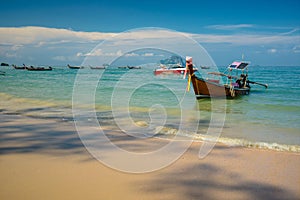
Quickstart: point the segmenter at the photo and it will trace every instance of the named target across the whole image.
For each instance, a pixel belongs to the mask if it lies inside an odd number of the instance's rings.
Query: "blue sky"
[[[161,27],[190,34],[206,49],[218,65],[226,65],[232,60],[240,58],[242,53],[254,64],[265,65],[300,65],[300,0],[286,0],[260,1],[256,0],[246,1],[188,1],[163,0],[159,1],[64,1],[37,1],[31,0],[27,1],[12,0],[1,2],[0,23],[0,56],[1,61],[20,63],[25,62],[30,62],[34,64],[52,64],[81,63],[82,55],[94,48],[96,44],[108,38],[112,34],[122,32],[130,29],[148,27]],[[77,33],[102,33],[107,35],[95,38],[86,35],[83,40]],[[33,28],[24,32],[25,27],[36,27],[48,29],[39,29]],[[73,34],[78,35],[72,39]],[[52,35],[47,35],[50,31]],[[17,30],[10,28],[19,28]],[[70,49],[66,49],[69,45]]]

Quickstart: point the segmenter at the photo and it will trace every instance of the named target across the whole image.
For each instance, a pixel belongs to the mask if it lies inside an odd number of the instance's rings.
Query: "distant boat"
[[[73,69],[81,69],[85,67],[81,66],[70,66],[68,63],[67,67],[68,65],[68,68]]]
[[[29,66],[31,67],[27,67],[25,68],[29,71],[52,71],[53,68],[51,66],[47,67],[37,67]]]
[[[248,95],[250,92],[250,88],[251,88],[249,84],[257,84],[263,86],[267,88],[269,86],[266,84],[259,83],[252,81],[248,80],[248,69],[247,69],[249,62],[240,61],[236,61],[228,66],[227,73],[213,72],[208,73],[217,76],[221,76],[226,77],[226,81],[223,85],[219,79],[206,79],[198,77],[194,74],[193,65],[188,63],[189,70],[191,71],[191,77],[190,77],[196,97],[197,99],[209,97],[228,97],[232,98],[237,97],[243,95]],[[237,72],[234,74],[240,76],[236,76],[230,75],[234,72],[232,71]]]
[[[154,70],[154,75],[161,75],[172,74],[179,75],[184,74],[184,73],[186,69],[186,67],[183,67],[183,66],[179,64],[175,64],[163,65],[161,63],[160,68]],[[198,69],[194,67],[193,66],[193,71],[197,71]],[[189,71],[188,69],[187,72]]]
[[[17,66],[13,64],[12,66],[15,68],[13,69],[24,70],[26,69],[26,66]]]
[[[127,66],[119,66],[118,69],[127,69]]]
[[[1,66],[9,66],[9,64],[5,63],[1,63]]]
[[[141,69],[141,66],[127,66],[128,69]]]
[[[201,69],[210,69],[210,67],[206,66],[201,66]]]
[[[106,67],[104,66],[98,66],[94,67],[90,66],[90,69],[106,69]]]

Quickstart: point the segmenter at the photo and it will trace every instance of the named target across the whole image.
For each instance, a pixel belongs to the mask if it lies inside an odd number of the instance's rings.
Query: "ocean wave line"
[[[177,134],[182,136],[191,137],[196,141],[200,141],[215,142],[220,143],[226,145],[230,147],[242,147],[258,149],[273,150],[275,151],[288,152],[300,153],[300,146],[298,145],[291,145],[274,143],[262,142],[256,142],[250,141],[243,139],[234,138],[222,137],[215,137],[207,135],[201,134],[190,133],[185,131],[183,132],[178,132],[178,130],[174,128],[164,127],[157,127],[156,130],[156,134],[167,135],[175,135]]]

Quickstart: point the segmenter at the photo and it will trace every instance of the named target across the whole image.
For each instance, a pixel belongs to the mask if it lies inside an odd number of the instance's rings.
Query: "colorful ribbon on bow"
[[[187,78],[186,77],[187,71],[188,71],[188,67],[189,65],[193,65],[192,62],[192,57],[188,56],[186,56],[186,69],[185,70],[183,79]],[[191,77],[191,73],[189,73],[188,79],[188,83],[186,89],[186,91],[190,91],[190,87]]]

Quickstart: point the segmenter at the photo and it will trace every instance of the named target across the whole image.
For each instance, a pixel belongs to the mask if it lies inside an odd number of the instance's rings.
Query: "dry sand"
[[[230,147],[218,144],[208,156],[203,159],[198,159],[198,152],[202,142],[194,142],[185,154],[170,166],[154,172],[141,174],[130,174],[111,169],[93,158],[82,145],[72,123],[62,122],[47,119],[36,119],[14,115],[0,115],[0,175],[1,179],[0,190],[0,199],[6,200],[15,199],[134,199],[272,199],[300,199],[300,155],[295,153],[269,151],[265,150]],[[132,147],[135,142],[131,140],[123,140],[122,145]]]

